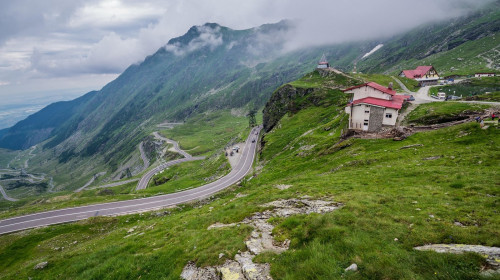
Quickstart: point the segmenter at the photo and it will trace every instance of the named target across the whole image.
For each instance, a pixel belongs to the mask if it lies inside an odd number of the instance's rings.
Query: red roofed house
[[[418,66],[416,69],[412,70],[404,70],[400,73],[399,77],[404,77],[412,79],[419,81],[420,86],[432,85],[437,84],[438,81],[440,77],[439,76],[437,72],[434,68],[433,66]]]
[[[352,100],[345,109],[347,114],[349,114],[349,129],[356,130],[360,130],[372,132],[380,130],[383,126],[395,126],[399,112],[403,104],[410,96],[408,95],[397,95],[396,91],[392,89],[392,87],[387,88],[378,84],[373,82],[370,82],[365,84],[353,87],[343,90],[346,93],[354,94]]]

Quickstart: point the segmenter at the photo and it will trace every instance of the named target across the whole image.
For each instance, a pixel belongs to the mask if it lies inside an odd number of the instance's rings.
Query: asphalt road
[[[11,218],[0,221],[0,234],[9,233],[26,229],[80,220],[96,216],[114,216],[158,209],[208,197],[240,181],[251,169],[255,157],[256,143],[252,143],[253,139],[258,138],[255,134],[260,132],[261,127],[255,127],[251,132],[246,142],[248,148],[244,151],[241,159],[237,166],[235,166],[229,174],[216,181],[203,186],[175,193],[139,199],[92,205],[49,211]]]
[[[148,183],[155,174],[170,166],[189,161],[201,160],[205,157],[193,157],[189,154],[180,148],[178,142],[161,136],[158,132],[153,132],[155,138],[165,141],[168,143],[172,144],[176,152],[184,156],[184,158],[171,161],[164,163],[149,171],[141,177],[137,186],[136,189],[137,190],[145,189],[147,187]]]
[[[4,198],[5,199],[9,201],[18,201],[18,199],[15,199],[8,196],[2,186],[0,186],[0,192]]]

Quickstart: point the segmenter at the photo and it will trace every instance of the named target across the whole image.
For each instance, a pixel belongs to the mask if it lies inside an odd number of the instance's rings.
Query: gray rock
[[[194,262],[191,261],[185,266],[180,276],[182,279],[187,280],[218,280],[222,279],[217,275],[216,269],[212,267],[200,268],[197,267]]]
[[[358,269],[358,267],[356,263],[351,264],[349,267],[348,267],[344,270],[346,271],[357,271]]]
[[[40,270],[45,268],[48,264],[48,262],[46,261],[39,263],[36,265],[34,267],[35,270]]]
[[[500,269],[500,262],[496,261],[500,259],[500,247],[493,247],[478,245],[454,244],[430,244],[432,245],[427,245],[416,247],[413,249],[424,251],[434,251],[440,253],[451,253],[458,254],[466,252],[473,252],[485,257],[489,265],[491,265],[494,270],[499,271]]]
[[[267,280],[272,279],[270,275],[270,265],[266,263],[267,264],[257,264],[253,263],[252,259],[255,256],[248,252],[244,252],[235,256],[235,260],[240,264],[242,271],[247,280]]]
[[[246,280],[240,265],[237,261],[227,260],[222,266],[217,268],[217,269],[222,276],[221,279],[224,280]]]
[[[289,239],[282,242],[275,242],[272,233],[274,226],[267,221],[273,217],[288,217],[293,215],[317,213],[322,214],[334,211],[343,206],[342,204],[319,200],[311,200],[305,198],[299,199],[278,200],[262,205],[264,207],[271,207],[274,209],[255,213],[251,216],[246,218],[241,222],[228,224],[216,223],[208,227],[208,230],[235,226],[239,226],[240,223],[250,225],[254,228],[249,239],[245,243],[249,251],[243,252],[239,251],[234,260],[227,260],[223,265],[215,267],[198,268],[193,262],[189,262],[184,268],[181,277],[186,280],[209,279],[227,279],[236,280],[240,279],[257,280],[271,280],[269,264],[255,264],[252,260],[254,256],[266,251],[278,253],[288,250],[290,243]],[[224,253],[219,253],[219,259],[223,257]]]

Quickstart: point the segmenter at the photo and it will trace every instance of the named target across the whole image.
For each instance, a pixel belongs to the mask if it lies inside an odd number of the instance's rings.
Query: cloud
[[[85,5],[76,10],[74,14],[69,21],[69,27],[74,28],[88,27],[91,26],[102,28],[122,28],[125,26],[135,25],[139,22],[145,22],[145,23],[157,20],[159,18],[165,13],[165,9],[152,3],[144,2],[133,2],[127,3],[117,0],[106,0],[108,1],[97,2]]]
[[[406,0],[317,0],[313,1],[285,0],[251,0],[245,1],[223,0],[148,0],[141,1],[129,0],[47,0],[41,1],[18,0],[14,1],[0,1],[0,80],[11,85],[0,87],[0,95],[7,88],[16,93],[15,85],[23,85],[18,91],[26,91],[29,84],[35,91],[42,78],[73,77],[88,82],[90,75],[121,73],[128,65],[141,61],[167,43],[171,38],[182,35],[192,26],[212,22],[235,29],[244,29],[288,19],[295,23],[295,28],[270,34],[266,33],[259,34],[256,43],[248,46],[248,51],[253,54],[268,54],[270,45],[283,45],[285,51],[311,46],[370,39],[385,38],[423,24],[456,17],[478,8],[493,0],[421,0],[417,2]],[[166,47],[177,55],[203,47],[218,47],[224,38],[215,30],[200,30],[200,36],[181,49],[179,45]]]
[[[220,26],[213,27],[203,25],[205,26],[196,26],[195,28],[199,34],[199,36],[192,39],[187,45],[183,45],[178,42],[171,44],[164,45],[166,50],[173,53],[178,56],[186,54],[205,47],[208,47],[212,50],[221,45],[222,45],[223,41],[222,35],[220,32]]]

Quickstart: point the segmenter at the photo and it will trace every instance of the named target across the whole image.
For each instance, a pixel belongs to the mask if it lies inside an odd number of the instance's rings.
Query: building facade
[[[398,95],[394,89],[385,87],[373,82],[372,82],[349,88],[344,90],[345,93],[352,94],[352,100],[345,109],[346,113],[349,114],[349,129],[372,132],[378,131],[384,127],[396,126],[396,121],[403,104],[410,96],[406,95]]]
[[[440,77],[439,76],[437,72],[433,66],[418,66],[416,69],[412,70],[402,70],[399,76],[404,77],[418,81],[420,86],[433,85],[437,84]]]
[[[475,73],[474,77],[494,77],[497,75],[494,73]]]

